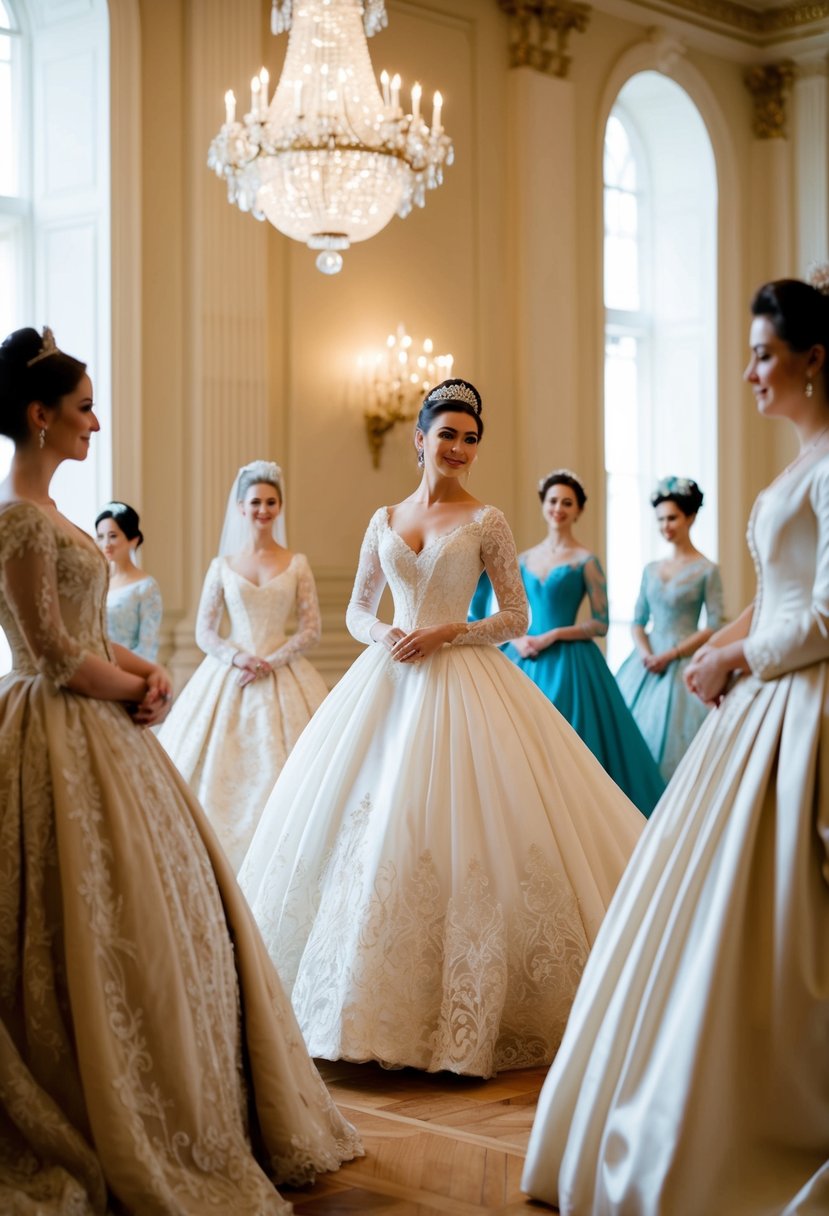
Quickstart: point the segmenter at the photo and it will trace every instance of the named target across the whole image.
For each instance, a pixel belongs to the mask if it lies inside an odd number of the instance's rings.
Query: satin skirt
[[[829,694],[826,663],[764,683],[752,676],[741,679],[720,707],[710,714],[652,818],[621,883],[590,957],[560,1050],[544,1084],[522,1181],[527,1192],[573,1216],[815,1216],[829,1211]]]

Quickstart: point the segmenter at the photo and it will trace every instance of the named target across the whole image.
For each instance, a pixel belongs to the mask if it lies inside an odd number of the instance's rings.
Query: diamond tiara
[[[426,403],[441,401],[457,401],[471,406],[476,414],[480,414],[481,408],[477,397],[472,389],[465,384],[457,384],[453,385],[445,385],[432,390],[425,399]]]
[[[56,344],[52,330],[47,325],[43,329],[41,346],[39,352],[32,358],[27,361],[27,367],[31,367],[38,362],[44,359],[60,352]]]

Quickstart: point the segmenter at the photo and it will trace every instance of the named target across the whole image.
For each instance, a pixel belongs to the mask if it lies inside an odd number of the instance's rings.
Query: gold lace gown
[[[496,645],[527,630],[527,606],[510,531],[500,511],[486,506],[472,521],[436,539],[417,556],[389,526],[385,508],[373,517],[365,539],[347,622],[354,636],[367,643],[384,584],[394,591],[395,623],[405,629],[464,619],[483,567],[489,572],[501,609],[418,665],[394,663],[384,645],[370,644],[320,707],[285,764],[239,874],[279,973],[290,989],[298,1019],[312,1055],[478,1075],[549,1062],[557,1047],[590,945],[645,821],[542,692],[500,652]]]
[[[333,1106],[305,1049],[292,1013],[226,860],[194,799],[151,732],[135,726],[121,705],[73,694],[64,687],[85,654],[109,657],[104,627],[107,566],[90,540],[59,526],[33,504],[18,502],[0,507],[0,622],[11,645],[15,669],[0,682],[0,1211],[18,1216],[75,1216],[112,1211],[147,1216],[256,1216],[290,1212],[274,1184],[298,1184],[360,1152],[355,1134]]]
[[[320,614],[313,576],[305,555],[294,554],[286,570],[259,587],[233,570],[225,558],[213,559],[205,580],[196,623],[196,641],[207,655],[177,699],[157,736],[196,795],[236,872],[244,857],[266,801],[290,751],[327,692],[324,680],[302,653],[320,640]],[[242,688],[238,683],[239,671],[231,666],[233,656],[240,649],[267,659],[273,671]],[[230,636],[224,639],[219,632],[224,612],[230,621]],[[285,633],[288,618],[296,612],[297,628],[288,639]]]
[[[712,710],[679,766],[622,880],[588,963],[565,1036],[543,1089],[529,1147],[523,1186],[532,1196],[558,1206],[568,1216],[813,1216],[829,1214],[829,456],[803,463],[759,495],[748,529],[758,580],[751,633],[744,646],[751,672],[738,680],[719,708]]]

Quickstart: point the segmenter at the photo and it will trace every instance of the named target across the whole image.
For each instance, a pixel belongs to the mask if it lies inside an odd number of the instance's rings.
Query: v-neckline
[[[261,584],[256,583],[231,567],[227,558],[225,558],[226,568],[233,574],[249,586],[257,590],[262,590],[286,574],[292,565],[297,555],[298,554],[294,553],[284,569]]]
[[[392,527],[390,521],[390,507],[385,507],[385,522],[387,530],[400,541],[409,554],[417,559],[436,543],[443,540],[464,529],[480,522],[481,515],[488,509],[486,504],[478,508],[470,519],[457,525],[445,532],[435,535],[428,540],[419,551],[415,551],[412,547],[398,531]]]

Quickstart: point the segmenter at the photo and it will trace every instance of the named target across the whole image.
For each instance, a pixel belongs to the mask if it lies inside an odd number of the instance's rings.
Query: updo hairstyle
[[[281,507],[283,505],[282,490],[280,483],[272,474],[259,469],[254,468],[243,471],[240,476],[237,493],[239,503],[243,502],[250,487],[259,484],[265,484],[271,486],[276,492]]]
[[[36,401],[51,409],[57,407],[61,398],[73,392],[78,386],[86,370],[86,364],[59,350],[39,358],[44,341],[34,328],[24,328],[11,333],[0,346],[0,433],[19,445],[29,438],[27,411],[30,404]]]
[[[816,344],[824,348],[825,356],[822,372],[829,387],[829,296],[825,293],[829,286],[822,277],[823,289],[800,280],[784,279],[768,282],[755,293],[751,303],[751,314],[756,317],[766,317],[771,323],[778,338],[786,342],[793,351],[800,353],[807,351]],[[815,274],[816,282],[819,274],[826,275],[825,268]]]
[[[704,496],[700,488],[693,479],[670,476],[661,480],[650,497],[651,506],[655,508],[664,502],[673,502],[685,516],[695,516],[703,504]]]
[[[450,412],[463,413],[474,419],[477,428],[478,440],[483,437],[484,427],[481,415],[482,409],[482,400],[478,391],[471,383],[459,378],[453,378],[436,385],[425,397],[417,419],[416,429],[426,434],[440,415]]]
[[[552,485],[561,484],[566,485],[575,494],[579,510],[583,510],[587,501],[587,495],[581,483],[574,473],[565,469],[558,469],[551,472],[539,482],[538,489],[539,498],[543,505],[547,493]]]
[[[96,531],[101,521],[112,518],[128,540],[138,539],[137,549],[143,542],[144,538],[139,526],[139,516],[133,507],[123,502],[113,501],[108,504],[100,511],[95,520],[95,527]]]

